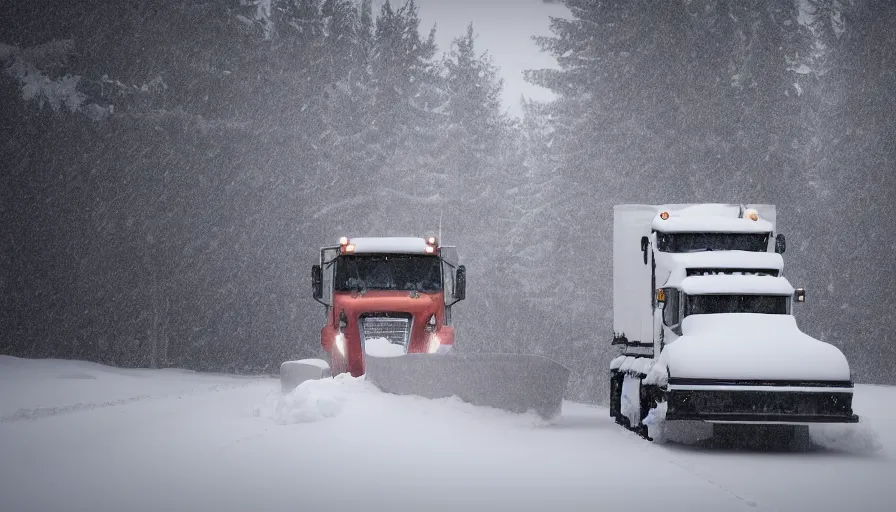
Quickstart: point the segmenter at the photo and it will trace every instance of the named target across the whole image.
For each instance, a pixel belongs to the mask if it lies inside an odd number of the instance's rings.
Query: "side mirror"
[[[641,250],[643,254],[643,261],[645,265],[648,263],[648,258],[647,251],[649,244],[648,237],[646,236],[642,236],[640,243],[641,247]]]
[[[806,292],[804,288],[797,288],[794,293],[794,296],[795,302],[800,303],[804,303],[805,301],[805,296]]]
[[[318,300],[322,298],[323,294],[322,277],[322,271],[321,266],[316,264],[312,268],[312,283],[313,297]]]
[[[458,300],[465,300],[466,274],[465,266],[461,265],[456,269],[456,280],[455,285],[454,298]]]
[[[785,236],[779,233],[775,239],[775,253],[779,254],[783,254],[786,249],[786,243]]]

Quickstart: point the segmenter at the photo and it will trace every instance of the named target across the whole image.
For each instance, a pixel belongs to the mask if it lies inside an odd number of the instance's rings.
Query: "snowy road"
[[[0,511],[275,510],[346,510],[357,505],[369,510],[589,510],[679,510],[890,511],[896,499],[896,388],[860,385],[854,409],[868,422],[862,442],[873,432],[881,448],[875,452],[819,450],[802,453],[750,453],[648,443],[612,424],[605,409],[566,402],[562,419],[544,426],[533,417],[513,415],[456,402],[384,395],[361,380],[330,380],[303,387],[288,399],[278,400],[278,381],[173,371],[121,370],[80,362],[21,360],[0,355]]]

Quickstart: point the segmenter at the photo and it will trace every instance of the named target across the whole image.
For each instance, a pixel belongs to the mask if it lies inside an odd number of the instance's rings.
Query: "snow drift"
[[[270,418],[280,425],[314,422],[334,417],[340,414],[351,396],[362,399],[363,395],[369,395],[379,391],[362,377],[356,378],[347,373],[319,380],[308,380],[301,383],[291,392],[287,394],[276,393],[269,396],[265,404],[254,407],[256,416],[264,416]]]
[[[175,370],[128,370],[81,362],[0,357],[0,412],[58,407],[61,413],[0,420],[0,510],[75,510],[108,511],[277,510],[355,508],[401,512],[494,509],[588,511],[604,508],[666,510],[889,510],[896,497],[891,475],[896,471],[896,410],[880,406],[896,401],[896,388],[858,385],[855,407],[882,448],[871,455],[852,451],[859,434],[822,433],[842,448],[804,453],[742,453],[671,445],[653,445],[613,424],[606,408],[564,402],[562,415],[553,425],[540,422],[537,417],[470,405],[453,398],[431,400],[379,392],[363,379],[346,377],[306,383],[278,400],[277,379],[205,375]],[[652,492],[644,492],[644,480],[653,482]]]

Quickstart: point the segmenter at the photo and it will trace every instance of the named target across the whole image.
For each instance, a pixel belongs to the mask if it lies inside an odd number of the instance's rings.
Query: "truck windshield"
[[[336,262],[334,281],[334,291],[391,290],[430,292],[442,291],[442,287],[440,259],[436,256],[412,255],[394,255],[373,254],[369,255],[341,255]]]
[[[685,315],[731,313],[788,314],[789,296],[743,295],[688,295],[685,304]]]
[[[667,233],[657,232],[657,247],[660,252],[679,253],[702,251],[728,251],[735,250],[757,252],[765,252],[768,248],[769,233]]]

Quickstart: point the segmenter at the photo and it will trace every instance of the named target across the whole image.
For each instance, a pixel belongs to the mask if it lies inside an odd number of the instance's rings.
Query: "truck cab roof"
[[[668,233],[771,233],[774,229],[772,223],[761,218],[754,220],[746,218],[715,216],[702,216],[698,217],[677,215],[678,212],[672,211],[667,219],[662,219],[659,214],[653,219],[651,226],[653,230]]]
[[[426,239],[421,237],[359,237],[350,239],[351,243],[354,247],[353,254],[371,254],[375,253],[388,254],[432,254],[426,252]]]

